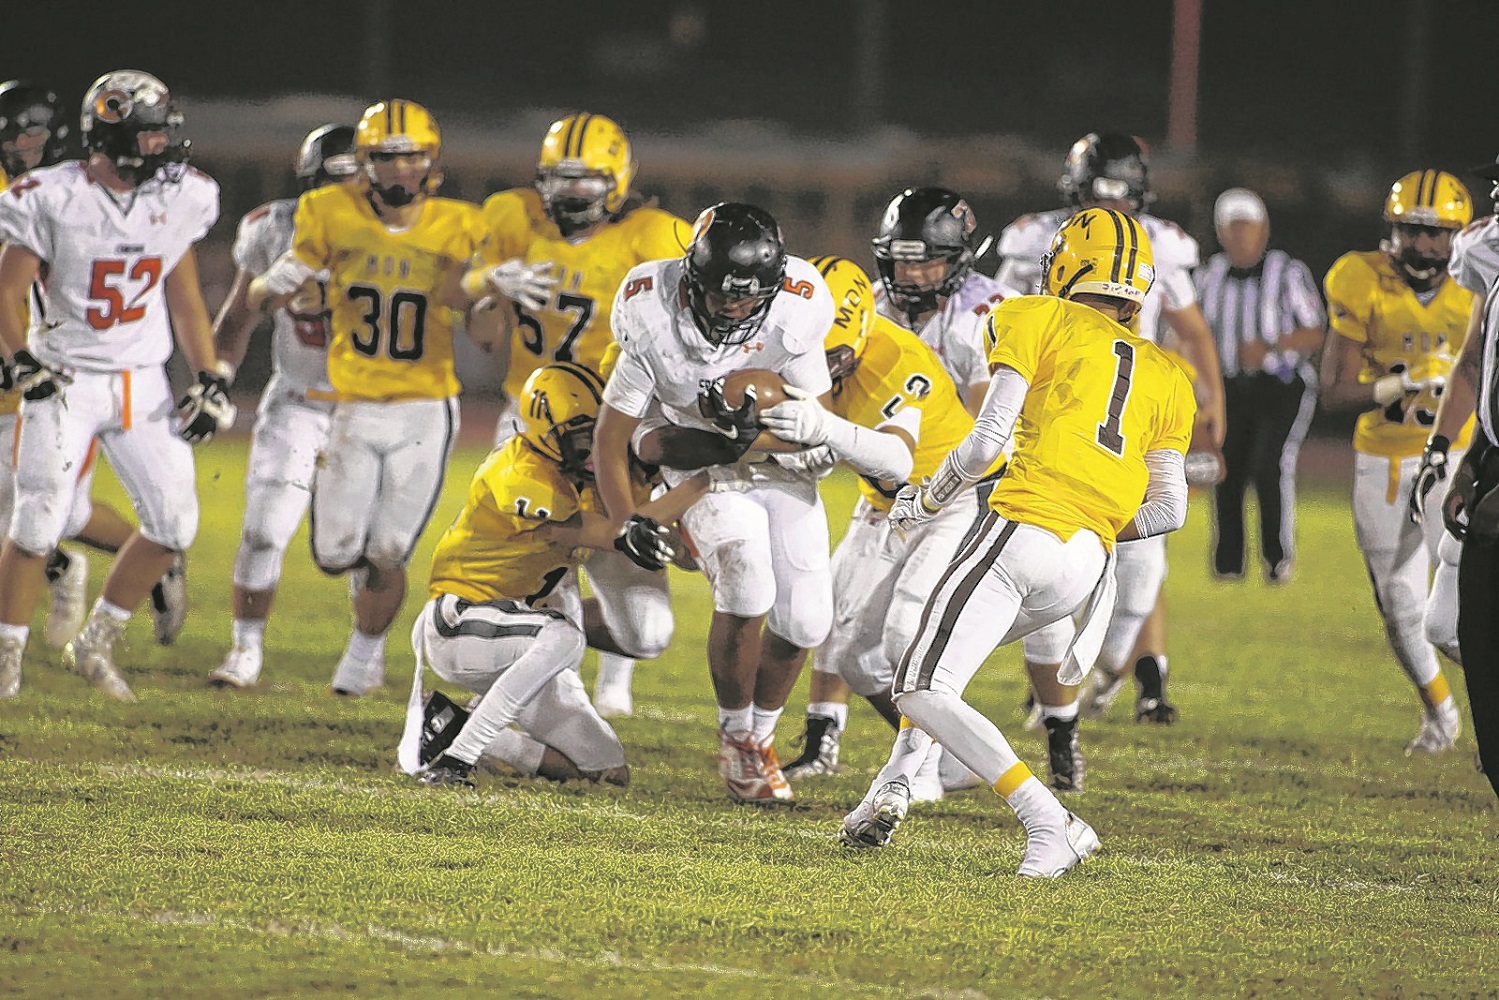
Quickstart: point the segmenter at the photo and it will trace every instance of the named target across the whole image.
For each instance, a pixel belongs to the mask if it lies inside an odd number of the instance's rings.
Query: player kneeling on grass
[[[619,738],[591,704],[577,672],[587,643],[580,625],[547,605],[547,598],[588,550],[618,550],[642,567],[661,570],[672,556],[664,528],[707,491],[707,476],[690,478],[629,518],[618,532],[601,513],[590,460],[603,383],[591,370],[564,361],[541,368],[528,379],[520,402],[522,433],[489,455],[474,476],[464,509],[442,537],[434,554],[428,600],[411,633],[418,664],[399,756],[402,769],[431,785],[473,785],[472,773],[481,754],[491,753],[525,773],[559,779],[582,777],[626,785],[629,773]],[[482,696],[453,735],[462,711],[437,693],[422,706],[423,664],[443,679]]]
[[[1183,467],[1196,409],[1190,380],[1176,360],[1125,328],[1155,278],[1150,244],[1139,224],[1120,212],[1088,208],[1062,225],[1043,260],[1043,295],[1008,299],[992,311],[986,326],[992,382],[973,429],[922,487],[902,487],[888,518],[904,531],[929,521],[986,474],[1014,435],[1013,458],[989,498],[988,510],[962,545],[927,602],[919,630],[897,669],[892,693],[904,719],[889,761],[842,827],[841,840],[852,847],[882,847],[901,822],[910,800],[910,783],[935,740],[1006,798],[1028,833],[1020,876],[1059,877],[1098,848],[1098,836],[1088,824],[1068,811],[1018,758],[999,729],[961,697],[968,683],[992,650],[1076,611],[1083,621],[1057,679],[1076,685],[1093,665],[1114,602],[1113,553],[1116,542],[1176,530],[1185,520],[1187,491]]]

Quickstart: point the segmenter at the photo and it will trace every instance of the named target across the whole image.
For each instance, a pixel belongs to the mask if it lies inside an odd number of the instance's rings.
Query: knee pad
[[[779,601],[770,609],[766,627],[775,634],[800,649],[812,649],[821,645],[827,638],[831,630],[833,619],[830,587],[825,598],[819,599],[817,595],[810,593],[802,598],[788,602],[784,608]]]
[[[69,492],[52,495],[17,495],[8,532],[15,544],[24,551],[35,555],[50,552],[62,537],[71,511],[73,495]]]
[[[232,575],[234,585],[248,591],[266,591],[274,588],[279,581],[285,549],[262,533],[246,531],[236,554]]]
[[[715,611],[744,618],[753,618],[768,614],[776,600],[776,585],[767,553],[745,540],[733,540],[700,555],[700,561],[712,585]]]
[[[609,622],[610,633],[622,649],[635,659],[653,659],[661,655],[669,644],[674,633],[674,619],[669,605],[663,608],[655,607],[654,602],[639,609],[637,614],[620,616],[625,620],[618,628],[614,622]]]
[[[1025,636],[1022,640],[1024,658],[1029,662],[1041,664],[1058,664],[1062,662],[1076,632],[1075,625],[1070,617],[1064,617]]]

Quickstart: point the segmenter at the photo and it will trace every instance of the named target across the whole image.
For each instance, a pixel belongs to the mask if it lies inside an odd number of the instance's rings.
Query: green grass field
[[[1386,649],[1340,491],[1303,500],[1299,576],[1284,588],[1215,585],[1205,570],[1206,512],[1199,501],[1172,549],[1172,691],[1183,717],[1173,729],[1135,727],[1122,703],[1108,721],[1084,727],[1089,789],[1069,804],[1098,828],[1105,850],[1056,884],[1014,878],[1023,836],[1007,806],[982,788],[915,809],[891,847],[868,855],[839,848],[833,833],[885,756],[891,734],[867,706],[854,706],[844,753],[849,775],[799,783],[796,808],[771,812],[729,804],[715,771],[715,713],[703,658],[710,602],[701,577],[678,575],[678,636],[665,657],[636,671],[637,717],[618,721],[636,777],[628,790],[489,778],[474,794],[424,789],[392,771],[412,662],[406,640],[416,596],[390,635],[390,686],[364,701],[338,701],[325,689],[350,625],[346,585],[314,571],[303,539],[292,547],[259,690],[235,694],[205,686],[229,643],[228,579],[242,505],[243,440],[199,451],[204,528],[188,562],[193,615],[176,647],[157,648],[141,613],[118,657],[141,701],[117,705],[62,668],[37,637],[28,653],[21,698],[0,705],[0,994],[34,996],[494,995],[519,997],[1208,996],[1499,996],[1499,889],[1495,797],[1472,766],[1473,740],[1434,760],[1401,755],[1419,720],[1416,698]],[[1037,771],[1045,769],[1041,736],[1021,732],[1019,653],[1001,652],[970,691]],[[459,452],[435,526],[451,519],[480,453]],[[826,483],[836,534],[851,501],[850,480]],[[799,731],[805,679],[780,730],[783,751]],[[422,578],[435,530],[416,560]]]

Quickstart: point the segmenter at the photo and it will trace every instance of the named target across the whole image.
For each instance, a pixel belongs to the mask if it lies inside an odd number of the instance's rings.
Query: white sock
[[[368,663],[378,658],[383,660],[386,632],[382,632],[376,635],[369,635],[356,628],[352,631],[347,648],[350,657],[360,662]]]
[[[756,744],[762,746],[769,745],[773,740],[776,725],[784,709],[776,709],[772,710],[764,709],[757,705],[752,705],[752,725],[751,734]]]
[[[131,612],[107,601],[101,596],[95,603],[92,614],[107,616],[115,622],[123,623],[128,622],[131,616]]]
[[[484,751],[484,756],[497,758],[524,776],[533,777],[538,773],[546,749],[545,745],[513,728],[509,728],[501,732]]]
[[[232,625],[233,644],[237,648],[260,650],[263,646],[266,623],[265,619],[241,619],[235,618]]]
[[[1077,701],[1070,704],[1058,706],[1041,705],[1041,718],[1055,718],[1063,720],[1077,719],[1079,708]]]
[[[1064,820],[1066,811],[1053,792],[1027,771],[1025,779],[1005,798],[1028,833],[1037,828],[1056,825]]]
[[[28,641],[30,629],[28,625],[13,625],[4,623],[0,623],[0,638],[18,638],[23,648]]]
[[[720,706],[718,710],[719,724],[721,729],[730,739],[742,741],[750,737],[753,727],[753,706],[746,706],[740,709],[727,709]]]
[[[630,688],[636,660],[631,658],[600,651],[598,658],[599,667],[596,688],[622,688],[628,692]]]
[[[807,708],[807,716],[820,716],[832,718],[837,729],[841,731],[847,727],[848,705],[845,703],[822,701],[810,703]]]

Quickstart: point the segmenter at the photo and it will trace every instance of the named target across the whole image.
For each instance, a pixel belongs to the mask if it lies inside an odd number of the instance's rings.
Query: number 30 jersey
[[[990,497],[990,507],[1005,518],[1048,529],[1066,541],[1079,529],[1091,529],[1108,548],[1142,504],[1149,475],[1143,457],[1150,451],[1168,449],[1187,453],[1197,409],[1189,376],[1173,356],[1090,307],[1051,296],[1026,296],[1006,300],[991,312],[986,329],[990,364],[1012,367],[1030,383],[1012,438],[1013,458]]]
[[[31,299],[29,348],[43,363],[99,373],[164,365],[172,351],[172,336],[162,283],[195,243],[205,236],[219,216],[219,185],[194,168],[177,165],[169,175],[158,175],[128,194],[113,193],[88,177],[83,161],[70,161],[34,170],[16,179],[0,197],[0,240],[27,248],[45,263]]]
[[[559,283],[544,308],[535,310],[516,304],[514,330],[504,388],[509,399],[520,400],[525,380],[537,368],[555,361],[573,361],[597,372],[605,350],[612,339],[610,319],[615,296],[627,271],[645,261],[682,257],[691,239],[691,226],[671,214],[651,207],[637,207],[580,242],[567,241],[547,215],[535,189],[521,188],[498,192],[485,201],[483,212],[490,239],[484,255],[489,264],[518,258],[530,264],[551,263]]]
[[[1474,295],[1453,280],[1445,280],[1425,305],[1397,272],[1388,255],[1380,251],[1350,252],[1336,261],[1324,280],[1332,330],[1362,345],[1361,383],[1371,383],[1402,365],[1417,379],[1448,375],[1463,342]],[[1353,441],[1356,452],[1385,457],[1405,457],[1421,454],[1434,423],[1439,398],[1429,390],[1382,408],[1366,412],[1358,418]],[[1472,426],[1471,418],[1452,446],[1466,448]]]
[[[478,205],[443,198],[427,197],[419,220],[409,228],[393,232],[376,214],[363,191],[354,184],[334,184],[303,194],[295,215],[294,254],[308,268],[328,272],[327,295],[331,333],[327,362],[329,379],[338,399],[376,401],[449,398],[462,390],[454,369],[453,334],[462,314],[444,304],[444,292],[475,259],[486,238]]]
[[[592,488],[581,491],[562,473],[560,466],[535,451],[519,436],[490,453],[473,477],[464,508],[439,540],[434,553],[429,589],[432,598],[447,593],[475,602],[509,599],[534,603],[547,595],[570,567],[580,562],[582,551],[562,548],[538,534],[536,530],[550,523],[563,522],[582,511],[600,508]]]

